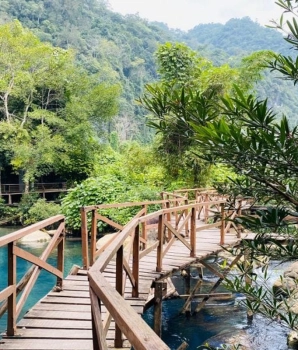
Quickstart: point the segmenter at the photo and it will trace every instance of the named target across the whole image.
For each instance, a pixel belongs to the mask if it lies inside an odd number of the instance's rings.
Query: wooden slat
[[[33,350],[39,350],[43,349],[48,350],[88,350],[92,349],[92,340],[86,339],[87,340],[75,339],[51,339],[47,341],[44,339],[5,339],[5,343],[0,346],[5,346],[5,349],[18,350],[28,349]]]

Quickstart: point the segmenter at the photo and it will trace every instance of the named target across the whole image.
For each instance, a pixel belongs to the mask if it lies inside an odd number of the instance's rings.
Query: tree
[[[144,95],[139,101],[152,115],[149,125],[155,128],[161,134],[158,152],[162,154],[163,161],[172,177],[176,180],[181,174],[182,169],[184,178],[191,170],[193,175],[191,186],[204,185],[204,169],[208,169],[208,165],[202,162],[194,150],[198,143],[194,138],[194,130],[188,126],[193,122],[205,126],[210,120],[217,119],[219,113],[220,98],[226,94],[234,94],[233,83],[239,83],[247,91],[251,89],[256,79],[260,78],[265,60],[273,54],[267,51],[261,51],[243,59],[239,68],[232,68],[226,64],[216,68],[208,61],[184,45],[167,43],[160,46],[156,54],[161,78],[159,83],[153,84],[148,84]]]
[[[1,150],[15,170],[24,174],[25,190],[28,191],[30,183],[37,177],[47,174],[52,171],[65,174],[72,174],[71,179],[80,174],[77,178],[85,177],[92,170],[92,161],[94,149],[98,143],[96,131],[102,135],[102,124],[106,122],[117,112],[117,98],[119,94],[119,87],[100,83],[98,77],[89,75],[75,63],[74,54],[71,50],[65,50],[40,41],[33,33],[23,27],[17,20],[2,26],[0,32],[0,120]]]
[[[239,176],[227,186],[220,189],[227,194],[236,196],[249,196],[254,198],[256,204],[266,205],[265,209],[257,211],[257,216],[249,216],[241,218],[237,221],[258,234],[254,240],[243,242],[242,252],[252,259],[260,260],[260,255],[281,260],[297,260],[297,228],[292,225],[297,223],[298,213],[298,126],[290,127],[288,120],[285,116],[278,120],[273,110],[268,107],[267,100],[259,100],[244,87],[240,84],[234,86],[234,94],[221,96],[219,103],[211,104],[203,114],[191,112],[184,108],[184,116],[177,108],[171,110],[178,122],[182,124],[182,137],[188,138],[190,134],[192,139],[198,148],[198,155],[208,162],[213,163],[221,162],[232,168]],[[298,330],[298,315],[293,312],[291,298],[296,293],[283,284],[278,296],[271,287],[266,286],[267,276],[266,270],[267,266],[265,261],[262,278],[252,272],[252,264],[239,264],[240,274],[234,279],[226,279],[226,284],[232,289],[247,296],[244,302],[252,313],[258,312],[282,323],[293,329]],[[277,4],[286,12],[294,15],[293,19],[285,21],[282,16],[280,22],[272,24],[275,28],[287,30],[288,35],[285,40],[290,43],[294,49],[298,49],[297,1],[278,0]],[[272,71],[281,73],[284,79],[292,81],[296,86],[298,73],[297,59],[274,53],[273,60],[266,64]],[[167,127],[164,117],[165,113],[157,114],[160,123],[155,126],[163,131]],[[281,244],[271,233],[282,234],[289,239],[286,245]],[[156,110],[165,111],[164,106]]]

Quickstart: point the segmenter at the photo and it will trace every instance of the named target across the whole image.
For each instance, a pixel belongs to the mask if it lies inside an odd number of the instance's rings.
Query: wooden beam
[[[154,286],[155,284],[154,297],[154,327],[153,327],[156,334],[160,337],[161,337],[162,319],[162,305],[163,291],[163,287],[164,283],[160,281],[155,281]]]
[[[95,293],[102,301],[111,314],[117,324],[135,349],[142,350],[171,350],[154,332],[146,323],[122,297],[115,290],[105,279],[101,273],[90,271],[88,273],[90,284]]]
[[[53,266],[47,263],[38,257],[16,246],[15,246],[13,250],[13,253],[17,256],[27,261],[32,263],[41,268],[51,273],[60,278],[63,278],[63,272],[59,270]]]
[[[173,226],[167,222],[165,222],[165,224],[168,228],[182,243],[191,251],[191,246],[183,237],[174,227],[173,229]]]
[[[189,295],[180,313],[185,313],[186,311],[190,311],[190,309],[189,307],[192,300],[193,299],[196,292],[201,286],[203,281],[202,280],[198,280],[198,281],[192,291]]]
[[[209,299],[211,294],[213,294],[215,291],[219,286],[223,280],[227,275],[235,264],[239,261],[243,254],[241,252],[240,254],[235,257],[235,258],[226,270],[222,276],[222,278],[219,278],[215,284],[214,284],[209,293],[206,297],[204,297],[201,303],[197,305],[195,312],[199,312],[204,306]]]
[[[93,337],[92,335],[93,343],[93,350],[108,350],[107,344],[105,339],[105,335],[103,327],[101,310],[100,301],[97,296],[93,291],[91,287],[90,289],[91,313],[92,315],[92,331]]]

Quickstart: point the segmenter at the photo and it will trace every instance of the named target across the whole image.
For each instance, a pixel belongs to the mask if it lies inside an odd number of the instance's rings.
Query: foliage
[[[163,23],[149,22],[136,15],[123,16],[111,11],[106,1],[92,0],[85,1],[77,0],[68,1],[56,0],[51,1],[1,0],[0,22],[5,23],[14,19],[18,19],[24,27],[29,28],[41,41],[50,43],[57,48],[75,49],[77,62],[91,74],[96,74],[100,82],[105,82],[111,84],[120,83],[122,87],[122,93],[117,121],[109,124],[109,130],[120,132],[123,140],[134,139],[149,143],[152,138],[152,129],[145,127],[144,110],[134,103],[135,99],[143,93],[144,84],[151,83],[156,80],[157,76],[156,66],[153,55],[159,45],[168,42],[184,42],[203,57],[207,57],[217,67],[229,62],[232,66],[244,56],[248,55],[257,50],[270,50],[290,55],[291,53],[283,43],[280,33],[261,26],[247,17],[240,19],[232,19],[225,24],[212,23],[199,25],[187,32],[176,30],[171,30]],[[275,89],[272,93],[272,105],[276,102],[274,96],[281,96],[288,109],[292,111],[293,119],[295,115],[294,98],[288,104],[284,97],[293,94],[290,88],[273,84]],[[268,84],[260,87],[260,93],[268,88]]]
[[[220,98],[225,94],[234,94],[233,82],[238,82],[247,92],[251,89],[256,78],[260,78],[265,63],[273,54],[269,52],[259,52],[243,59],[242,64],[238,69],[232,68],[227,65],[216,67],[206,60],[200,57],[190,49],[183,45],[167,43],[159,48],[157,54],[162,75],[159,83],[147,85],[145,94],[138,101],[153,115],[147,124],[156,129],[160,134],[158,150],[169,174],[175,181],[180,177],[187,177],[187,174],[192,174],[192,186],[204,186],[208,171],[208,165],[200,159],[200,152],[197,141],[194,137],[194,129],[188,126],[193,125],[205,126],[211,121],[218,118],[220,105]],[[182,74],[187,71],[187,78]],[[183,72],[179,76],[179,69]],[[165,59],[168,54],[168,60]]]
[[[0,220],[2,219],[6,219],[12,217],[16,215],[16,209],[11,207],[6,204],[4,199],[2,198],[0,198]]]
[[[246,296],[244,303],[252,313],[258,312],[293,329],[298,330],[298,315],[293,313],[290,302],[291,292],[285,287],[283,291],[283,297],[275,295],[273,289],[267,286],[267,258],[264,264],[262,277],[254,271],[250,259],[259,261],[261,256],[276,258],[283,261],[297,259],[297,228],[292,225],[297,223],[298,211],[298,180],[297,176],[298,162],[297,146],[298,142],[298,125],[291,127],[286,115],[278,120],[274,111],[269,107],[266,99],[262,100],[258,99],[242,85],[234,85],[233,92],[220,97],[219,102],[215,101],[204,113],[188,113],[186,118],[180,111],[180,104],[174,109],[171,103],[171,111],[177,119],[177,123],[182,123],[181,132],[186,138],[191,137],[199,149],[197,154],[206,161],[215,164],[219,162],[228,166],[238,175],[230,184],[229,191],[233,191],[234,197],[250,195],[254,200],[254,204],[262,204],[256,215],[239,218],[237,223],[258,233],[257,237],[251,241],[245,241],[241,251],[249,259],[242,264],[237,264],[241,274],[233,279],[227,279],[226,284],[233,290]],[[272,71],[282,74],[283,79],[291,81],[296,86],[298,72],[297,59],[279,54],[274,54],[273,60],[267,64]],[[289,35],[286,39],[294,49],[298,49],[298,25],[295,17],[284,24],[282,16],[280,22],[275,23],[275,27],[287,30]],[[278,0],[278,4],[287,12],[291,12],[297,17],[297,1]],[[161,113],[155,115],[160,118],[158,126],[162,132],[167,128],[163,112],[166,108],[162,104]],[[288,243],[283,245],[275,238],[282,235]],[[163,101],[168,99],[168,93]]]
[[[62,201],[62,205],[63,211],[67,218],[67,225],[69,229],[80,230],[80,217],[79,208],[88,205],[129,202],[133,202],[154,200],[158,199],[163,184],[164,174],[164,170],[158,163],[155,158],[151,147],[138,144],[137,142],[126,142],[116,146],[120,149],[117,151],[108,146],[101,147],[101,152],[98,156],[96,168],[94,172],[94,177],[87,179],[70,191]],[[122,209],[103,211],[112,219],[122,224],[127,223],[141,208],[130,207]],[[105,229],[106,225],[99,224],[99,230]],[[151,211],[158,207],[151,207]]]
[[[5,159],[11,165],[15,171],[24,173],[25,191],[29,191],[29,186],[36,178],[54,171],[69,177],[79,179],[86,176],[92,167],[93,152],[96,147],[95,136],[100,130],[100,125],[117,112],[117,97],[120,89],[116,86],[109,86],[105,83],[98,84],[98,78],[94,76],[88,76],[86,72],[75,63],[73,51],[54,47],[47,43],[43,43],[31,32],[23,27],[17,20],[0,27],[0,108],[1,159]]]
[[[31,207],[28,212],[26,220],[24,222],[25,225],[29,225],[48,218],[59,214],[61,213],[61,209],[60,205],[54,203],[50,203],[48,202],[44,199],[38,199]]]
[[[38,199],[38,194],[36,193],[27,193],[23,194],[20,202],[18,206],[18,213],[20,216],[20,222],[24,225],[26,221],[29,217],[29,212],[32,207],[36,202]]]
[[[66,218],[66,222],[68,229],[75,230],[80,230],[81,226],[80,208],[84,206],[105,204],[117,202],[118,195],[127,191],[130,187],[126,183],[122,182],[116,177],[109,174],[94,178],[89,178],[82,182],[74,188],[70,190],[68,194],[62,199],[62,211]],[[101,224],[99,229],[102,229]]]

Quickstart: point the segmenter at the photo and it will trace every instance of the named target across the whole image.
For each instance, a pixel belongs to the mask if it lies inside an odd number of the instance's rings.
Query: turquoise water
[[[253,349],[264,350],[272,349],[275,350],[287,350],[286,339],[286,330],[279,325],[270,322],[260,317],[256,317],[252,325],[247,325],[246,311],[235,304],[235,300],[216,302],[212,302],[197,314],[191,315],[180,315],[180,311],[185,300],[179,299],[173,299],[163,302],[162,323],[162,338],[168,345],[172,349],[177,349],[184,340],[189,344],[189,350],[193,350],[207,341],[214,346],[219,346],[227,334],[233,335],[239,332],[244,332],[247,334],[254,345]],[[28,299],[21,316],[29,309],[40,299],[48,293],[51,288],[55,285],[55,277],[46,271],[42,271]],[[67,275],[74,263],[81,266],[81,242],[67,239],[65,247],[65,275]],[[7,286],[7,252],[5,248],[0,248],[0,264],[1,268],[0,291]],[[180,294],[187,294],[186,288],[186,281],[177,273],[172,279],[175,286]],[[17,262],[18,279],[23,276],[24,272],[32,265],[19,258]],[[25,247],[36,255],[40,255],[44,248],[44,244],[36,244]],[[218,279],[210,274],[205,274],[204,278],[205,288],[209,288]],[[144,314],[144,318],[152,327],[153,323],[153,309],[151,308]],[[195,285],[198,279],[197,270],[194,269],[190,271],[192,275],[191,282],[191,287]],[[0,333],[4,332],[6,328],[6,319],[5,315],[0,320]],[[16,228],[0,228],[0,236],[16,230]],[[55,257],[51,256],[47,261],[55,264]],[[196,302],[192,302],[192,309],[196,307]]]

